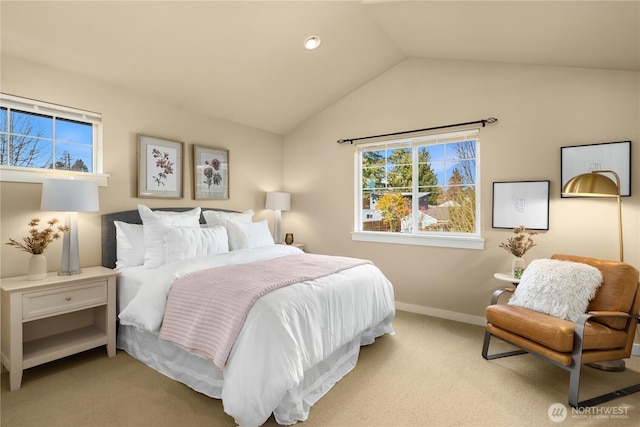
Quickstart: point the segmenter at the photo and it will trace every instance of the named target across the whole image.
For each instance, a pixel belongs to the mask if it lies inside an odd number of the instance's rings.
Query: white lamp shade
[[[76,212],[90,212],[99,210],[98,188],[97,183],[89,181],[74,180],[52,179],[52,180],[43,180],[41,202],[41,209],[45,211]]]
[[[266,195],[266,199],[265,208],[271,210],[275,210],[286,211],[290,210],[290,193],[280,192],[268,192]]]

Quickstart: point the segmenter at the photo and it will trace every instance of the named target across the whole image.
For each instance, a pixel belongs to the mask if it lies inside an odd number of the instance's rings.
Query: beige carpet
[[[374,344],[362,349],[359,364],[311,409],[309,419],[300,426],[514,426],[640,426],[640,393],[600,405],[598,414],[569,414],[563,422],[552,421],[547,413],[554,402],[566,404],[569,374],[530,355],[487,361],[480,357],[484,328],[398,311],[394,326],[397,335],[380,337]],[[233,419],[224,414],[221,402],[202,395],[148,368],[121,351],[112,359],[107,358],[105,350],[101,348],[25,371],[22,389],[8,392],[8,374],[2,374],[1,408],[0,419],[2,427],[26,426],[30,427],[175,426],[234,426]],[[609,373],[586,368],[583,374],[581,400],[640,382],[640,357],[627,360],[628,369],[621,373]],[[272,418],[265,425],[276,425]]]

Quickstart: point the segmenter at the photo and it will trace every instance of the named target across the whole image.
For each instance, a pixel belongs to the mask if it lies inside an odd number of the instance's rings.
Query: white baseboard
[[[444,310],[428,307],[404,303],[396,301],[396,309],[403,311],[451,320],[482,326],[486,326],[486,318],[479,316],[474,316],[462,313]]]
[[[482,326],[486,326],[486,318],[479,316],[474,316],[462,313],[444,310],[428,307],[410,304],[396,301],[395,304],[398,310],[419,314],[456,321]],[[640,356],[640,344],[634,343],[632,350],[632,355],[636,356]]]

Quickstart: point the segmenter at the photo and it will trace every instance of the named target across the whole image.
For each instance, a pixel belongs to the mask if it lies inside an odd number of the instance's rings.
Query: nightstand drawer
[[[74,286],[68,286],[23,294],[22,300],[23,310],[23,320],[27,320],[36,318],[47,315],[68,312],[84,308],[107,303],[107,280]]]

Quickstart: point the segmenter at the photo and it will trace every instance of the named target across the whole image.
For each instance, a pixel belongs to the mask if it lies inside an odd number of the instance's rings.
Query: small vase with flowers
[[[47,274],[47,265],[44,253],[49,244],[54,240],[59,238],[61,233],[68,231],[68,226],[57,226],[56,230],[54,227],[59,221],[54,218],[47,222],[48,226],[41,231],[37,228],[40,222],[40,218],[34,218],[28,224],[30,228],[28,236],[24,237],[21,242],[15,240],[10,238],[6,244],[32,254],[28,265],[27,280],[40,280],[46,278]]]
[[[512,270],[511,272],[514,278],[520,279],[526,267],[526,263],[523,257],[527,251],[536,245],[534,242],[532,237],[538,233],[535,231],[527,231],[524,225],[521,225],[513,230],[515,236],[507,239],[507,243],[503,242],[498,246],[508,251],[513,255],[512,266]]]

